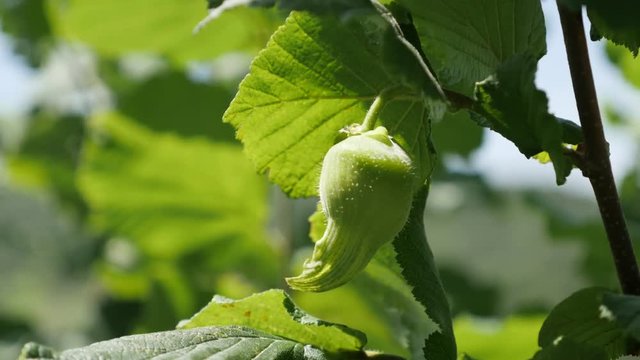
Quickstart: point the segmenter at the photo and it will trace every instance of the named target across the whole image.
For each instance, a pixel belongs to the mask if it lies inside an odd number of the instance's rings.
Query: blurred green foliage
[[[190,31],[206,13],[206,1],[71,1],[15,0],[0,3],[2,29],[39,74],[54,72],[61,78],[70,74],[52,68],[52,54],[67,43],[79,43],[96,57],[94,70],[113,100],[107,110],[86,105],[84,113],[38,101],[22,123],[23,133],[17,148],[6,146],[1,151],[0,189],[0,358],[14,358],[22,344],[35,339],[61,349],[137,332],[171,329],[209,302],[213,293],[238,298],[273,287],[284,287],[283,277],[294,274],[310,250],[307,218],[315,209],[315,201],[288,200],[254,171],[234,137],[233,129],[220,120],[248,66],[246,58],[256,54],[282,19],[281,14],[259,9],[231,10],[194,37]],[[587,285],[616,286],[615,275],[596,208],[592,199],[549,191],[494,189],[478,174],[460,172],[448,160],[465,163],[482,144],[484,133],[459,112],[434,125],[432,134],[441,162],[437,167],[425,217],[427,233],[457,320],[455,325],[460,350],[479,358],[508,360],[532,356],[538,348],[534,341],[544,313],[572,292]],[[392,298],[375,295],[375,286],[385,286],[373,266],[351,284],[324,294],[292,293],[297,304],[313,315],[367,332],[369,347],[406,356],[410,315],[402,289]],[[621,185],[622,199],[634,238],[640,237],[640,187],[637,169]],[[611,59],[632,84],[640,84],[637,61],[612,46],[606,48]],[[142,55],[140,73],[128,71],[126,63]],[[88,90],[80,85],[75,90],[77,97]],[[68,63],[71,72],[85,70]],[[617,126],[633,126],[632,120]]]

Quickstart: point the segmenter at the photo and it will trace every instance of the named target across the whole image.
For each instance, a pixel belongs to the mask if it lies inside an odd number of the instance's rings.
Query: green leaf
[[[39,66],[44,59],[47,50],[51,44],[51,25],[46,15],[46,0],[17,0],[15,1],[4,1],[0,2],[0,17],[2,21],[0,24],[3,32],[12,36],[12,44],[16,52],[24,55],[32,66]]]
[[[225,327],[205,327],[187,330],[178,330],[129,336],[96,343],[85,347],[63,351],[58,354],[46,347],[32,343],[26,344],[22,351],[20,360],[32,359],[47,360],[97,359],[114,360],[133,360],[179,358],[186,358],[195,360],[214,359],[235,359],[239,360],[260,359],[294,359],[299,360],[328,358],[323,352],[310,346],[302,344],[248,328],[233,326]]]
[[[66,336],[80,336],[90,329],[100,326],[98,313],[103,295],[96,291],[96,282],[91,266],[100,246],[96,240],[89,237],[83,224],[59,207],[57,203],[39,192],[34,194],[0,184],[0,272],[2,279],[0,289],[0,353],[0,359],[16,359],[22,344],[28,339],[55,341],[62,334]]]
[[[383,350],[387,354],[392,354],[406,358],[411,358],[411,354],[408,349],[406,340],[410,335],[409,330],[400,326],[398,321],[402,316],[410,317],[412,313],[406,315],[395,307],[387,307],[384,303],[380,303],[378,288],[364,289],[364,282],[358,281],[367,275],[361,274],[345,285],[329,291],[320,293],[302,292],[293,292],[292,296],[297,304],[315,316],[334,323],[344,324],[352,328],[361,330],[367,334],[367,349],[374,349]]]
[[[238,93],[223,118],[235,126],[248,154],[260,173],[268,172],[270,179],[291,196],[310,196],[316,194],[320,166],[325,153],[333,145],[342,127],[363,121],[368,107],[381,92],[390,90],[394,93],[381,111],[379,125],[384,125],[396,139],[414,157],[424,179],[430,171],[433,153],[428,140],[430,131],[430,104],[434,101],[425,101],[424,94],[438,94],[440,89],[425,74],[424,69],[408,48],[399,43],[398,35],[385,20],[372,10],[368,15],[345,19],[315,16],[307,13],[294,12],[273,36],[266,47],[253,62],[250,73],[241,84]]]
[[[581,127],[574,122],[573,121],[557,117],[556,118],[562,128],[562,139],[563,143],[570,144],[581,144],[584,140],[584,135],[582,131]]]
[[[540,316],[522,315],[511,316],[503,320],[482,318],[476,318],[466,315],[455,317],[454,326],[458,348],[462,351],[472,354],[480,359],[499,360],[528,359],[538,348],[536,341],[536,335],[544,318]]]
[[[159,2],[152,0],[133,0],[125,2],[117,2],[105,0],[90,0],[67,2],[63,0],[51,1],[48,7],[54,33],[67,40],[84,42],[106,57],[117,57],[132,52],[141,52],[165,55],[180,66],[190,61],[212,59],[227,52],[236,51],[255,53],[265,44],[269,36],[281,21],[280,16],[273,12],[252,8],[239,8],[224,13],[221,17],[197,34],[193,35],[193,29],[205,14],[205,1],[164,0]]]
[[[591,31],[591,38],[595,41],[604,37],[619,45],[625,45],[636,57],[640,48],[640,29],[637,24],[637,20],[640,15],[640,8],[634,1],[622,0],[615,0],[606,2],[598,0],[559,0],[566,6],[575,11],[581,11],[582,5],[586,6],[588,15],[592,26]]]
[[[113,237],[106,249],[114,248],[115,256],[108,252],[104,263],[100,268],[105,282],[116,295],[143,302],[150,312],[145,330],[165,329],[167,324],[154,322],[156,318],[167,320],[172,324],[198,310],[198,304],[207,300],[210,293],[218,290],[215,284],[227,273],[242,274],[253,287],[273,287],[280,276],[278,254],[268,241],[264,228],[266,221],[266,184],[254,171],[238,146],[225,143],[213,143],[202,138],[188,138],[151,131],[119,113],[107,113],[93,117],[91,136],[85,143],[82,163],[78,171],[78,184],[91,210],[89,220],[97,230],[109,233]],[[154,307],[167,316],[160,318],[152,316]],[[125,261],[117,260],[123,251]]]
[[[472,357],[465,353],[464,353],[457,359],[462,360],[479,360],[476,358]]]
[[[621,46],[617,46],[609,42],[606,46],[606,52],[609,60],[615,64],[622,73],[625,79],[635,87],[640,88],[640,59],[636,58]]]
[[[183,329],[196,328],[206,326],[241,325],[306,344],[310,344],[316,347],[330,352],[353,351],[361,351],[366,343],[366,336],[360,332],[342,325],[329,323],[311,316],[296,306],[288,295],[281,290],[273,289],[239,300],[233,300],[217,296],[191,319],[181,322],[178,327]]]
[[[542,151],[549,152],[556,174],[556,181],[559,185],[564,183],[572,168],[572,163],[563,153],[563,128],[558,119],[548,112],[548,100],[545,93],[535,87],[534,80],[536,68],[536,61],[532,57],[519,55],[512,58],[499,68],[496,74],[477,84],[475,93],[476,99],[474,118],[479,124],[490,128],[513,142],[526,157],[530,157]]]
[[[253,6],[264,6],[268,7],[275,6],[286,11],[301,10],[325,14],[331,14],[339,16],[349,15],[349,12],[366,10],[370,9],[371,4],[371,0],[243,0]]]
[[[236,143],[233,129],[230,125],[222,123],[222,115],[233,97],[237,83],[231,85],[202,83],[193,81],[183,72],[173,70],[162,72],[140,82],[132,82],[119,73],[111,75],[111,84],[116,90],[118,110],[123,114],[148,128],[157,132],[168,133],[173,133],[186,137],[205,137],[215,141],[222,142]],[[118,64],[109,64],[116,67]]]
[[[484,129],[471,121],[468,111],[459,111],[454,113],[450,112],[446,113],[442,120],[433,125],[433,141],[439,153],[454,154],[467,158],[481,145],[484,137]]]
[[[603,310],[602,304],[603,296],[610,292],[602,288],[588,288],[576,292],[556,306],[550,313],[544,323],[539,334],[538,343],[542,348],[551,347],[562,337],[561,345],[566,339],[579,346],[590,346],[604,350],[609,357],[613,357],[623,355],[625,350],[625,340],[622,331],[614,321]]]
[[[532,360],[569,360],[567,359],[576,360],[606,360],[610,359],[603,349],[583,343],[577,343],[570,339],[563,339],[558,342],[550,345],[537,352]]]
[[[396,259],[397,254],[392,244],[387,244],[380,249],[363,274],[354,279],[354,286],[364,294],[369,294],[371,303],[377,308],[379,312],[385,315],[389,325],[401,342],[411,354],[410,358],[421,358],[425,356],[424,351],[425,339],[439,331],[439,327],[428,315],[423,304],[416,300],[412,292],[412,288],[402,276],[402,270]]]
[[[636,58],[640,49],[640,28],[638,25],[638,18],[640,18],[640,7],[635,1],[621,0],[615,0],[606,2],[594,0],[584,0],[583,2],[587,7],[587,13],[592,25],[591,33],[593,41],[604,37],[617,44],[625,46]]]
[[[266,250],[263,231],[265,186],[259,177],[255,176],[237,146],[213,143],[199,139],[188,140],[172,135],[157,134],[137,125],[129,119],[117,113],[105,113],[92,119],[93,133],[90,141],[85,145],[83,162],[79,174],[80,186],[92,209],[93,222],[101,228],[114,230],[133,239],[144,252],[165,259],[177,258],[209,244],[216,239],[239,237],[227,246],[247,241]]]
[[[640,297],[636,296],[606,293],[603,296],[603,304],[611,313],[617,324],[623,329],[624,333],[631,336],[636,340],[640,340]]]
[[[403,278],[412,287],[411,291],[416,300],[420,302],[425,309],[428,316],[435,322],[439,329],[424,340],[424,357],[428,359],[456,360],[456,346],[453,332],[449,307],[445,293],[440,280],[433,256],[426,239],[424,225],[424,212],[428,188],[424,187],[415,197],[408,223],[394,241],[393,245],[397,255],[396,259],[401,268]]]
[[[444,87],[471,95],[474,83],[482,80],[494,73],[499,66],[516,54],[524,54],[538,59],[546,53],[545,26],[540,1],[536,0],[478,0],[474,1],[458,0],[400,0],[399,2],[411,11],[424,51]]]
[[[8,154],[8,167],[13,181],[22,186],[33,187],[50,191],[65,205],[69,206],[83,215],[86,206],[75,184],[75,171],[79,161],[81,146],[85,131],[84,119],[76,116],[66,116],[60,117],[39,113],[30,119],[26,134],[17,152]]]

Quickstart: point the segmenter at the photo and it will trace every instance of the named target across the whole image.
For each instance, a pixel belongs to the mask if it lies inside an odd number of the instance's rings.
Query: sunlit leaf
[[[102,54],[111,57],[116,57],[131,52],[141,52],[165,55],[180,65],[190,61],[212,59],[226,52],[235,51],[255,53],[265,44],[269,36],[281,21],[279,15],[259,9],[239,8],[228,12],[197,34],[193,34],[194,27],[206,14],[206,3],[202,1],[165,0],[160,2],[152,0],[134,0],[123,2],[103,0],[77,0],[68,2],[60,0],[49,2],[49,16],[55,33],[67,40],[84,42]]]
[[[625,48],[608,43],[606,47],[606,52],[609,59],[611,61],[615,64],[622,73],[625,79],[630,83],[640,89],[640,58],[634,57]]]
[[[503,320],[475,318],[464,316],[455,318],[454,326],[456,337],[460,350],[471,354],[479,359],[502,360],[527,359],[539,349],[535,339],[543,320],[542,316],[513,316]]]
[[[258,287],[274,286],[280,275],[277,253],[268,241],[265,231],[266,213],[266,184],[255,173],[238,146],[226,143],[213,143],[203,138],[186,138],[172,134],[153,132],[118,113],[105,113],[92,119],[91,139],[85,146],[77,180],[90,208],[90,221],[96,228],[113,236],[106,246],[105,262],[100,268],[107,284],[113,285],[112,291],[122,291],[124,298],[136,297],[165,314],[170,324],[156,323],[151,312],[147,318],[156,325],[144,329],[161,329],[193,313],[215,288],[217,277],[227,273],[241,273]],[[163,309],[168,304],[171,310]]]
[[[181,323],[178,328],[185,329],[207,326],[239,325],[249,327],[298,342],[311,345],[330,352],[349,351],[361,351],[366,342],[366,336],[362,333],[342,325],[334,324],[318,319],[306,313],[295,305],[289,296],[281,290],[271,290],[239,300],[233,300],[217,296],[206,306],[190,319]]]
[[[316,194],[320,165],[325,153],[333,144],[341,128],[354,123],[361,123],[371,102],[384,90],[393,90],[394,94],[382,111],[380,122],[388,128],[391,135],[414,156],[424,179],[431,170],[433,151],[429,146],[430,113],[423,96],[423,91],[436,91],[437,86],[426,77],[424,71],[406,47],[398,43],[397,33],[376,13],[352,19],[340,19],[294,12],[274,35],[267,46],[252,63],[251,72],[241,84],[238,94],[223,117],[238,129],[238,136],[243,142],[248,155],[261,173],[268,170],[269,178],[291,196],[310,196]]]

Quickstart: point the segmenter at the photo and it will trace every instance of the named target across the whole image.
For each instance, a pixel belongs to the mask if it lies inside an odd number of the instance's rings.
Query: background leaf
[[[216,285],[225,279],[226,274],[241,274],[252,280],[243,280],[252,286],[275,286],[280,275],[277,253],[268,241],[265,231],[266,213],[265,205],[266,185],[255,173],[238,146],[225,143],[213,143],[202,138],[186,139],[177,135],[152,132],[119,113],[105,113],[94,118],[90,141],[85,144],[83,161],[78,174],[78,182],[91,210],[90,222],[99,230],[113,234],[106,246],[106,258],[100,267],[103,278],[111,289],[124,298],[144,300],[148,306],[148,329],[165,328],[190,315],[209,299]],[[158,311],[173,315],[160,318],[152,315]],[[154,319],[164,319],[163,323],[153,323]]]
[[[543,319],[541,316],[531,316],[523,315],[515,316],[501,320],[493,318],[477,318],[463,315],[456,318],[455,323],[455,334],[459,349],[480,359],[494,360],[499,359],[529,359],[538,349],[535,338]]]
[[[622,73],[626,80],[637,88],[640,88],[640,60],[627,51],[624,47],[615,45],[609,42],[606,46],[606,52],[609,60],[615,64],[620,72]]]
[[[251,169],[237,146],[210,143],[200,139],[186,140],[170,135],[160,135],[144,129],[125,117],[116,113],[106,113],[93,119],[92,141],[85,145],[85,156],[79,175],[83,191],[92,209],[93,222],[99,226],[114,229],[121,234],[133,238],[141,249],[162,258],[171,259],[196,250],[204,243],[212,239],[239,236],[268,251],[262,233],[262,223],[265,211],[260,199],[264,197],[265,186],[259,177],[251,176]],[[156,168],[167,169],[178,169],[165,178],[157,177]],[[204,167],[184,160],[198,158],[209,165]],[[235,241],[224,246],[230,250],[235,246],[241,246],[242,241]],[[224,171],[238,175],[236,179],[222,177]],[[117,164],[120,171],[104,173]],[[209,218],[206,223],[199,222],[199,217]],[[174,198],[173,192],[180,192],[181,198]],[[182,222],[183,226],[174,226],[171,222]],[[207,176],[210,181],[199,181]],[[146,221],[154,226],[144,226]],[[162,207],[174,209],[169,212]]]
[[[2,31],[13,36],[14,43],[13,46],[15,51],[20,54],[24,55],[32,66],[36,66],[41,65],[42,61],[51,45],[52,33],[51,25],[46,13],[46,0],[17,0],[15,1],[4,1],[0,2],[0,18],[2,18]]]
[[[77,116],[58,116],[41,112],[31,118],[27,132],[18,149],[8,154],[8,166],[12,176],[25,186],[53,192],[61,202],[82,215],[86,212],[86,206],[82,197],[75,185],[75,171],[79,163],[81,146],[85,133],[85,127],[83,119]]]
[[[54,33],[68,41],[80,41],[89,45],[104,56],[117,57],[129,52],[140,52],[161,54],[166,56],[178,65],[184,65],[188,62],[212,59],[227,52],[234,51],[254,53],[264,46],[269,36],[281,21],[279,14],[254,8],[238,8],[224,13],[216,22],[211,24],[196,35],[192,33],[195,26],[205,16],[206,5],[205,1],[189,1],[171,0],[159,2],[151,0],[134,0],[123,3],[104,0],[92,1],[83,0],[70,2],[62,7],[63,0],[54,0],[48,8]]]
[[[471,121],[469,113],[465,111],[459,111],[457,112],[447,112],[442,120],[434,124],[432,132],[434,145],[438,152],[442,154],[454,154],[468,159],[472,152],[479,148],[484,138],[484,132],[482,127],[478,126]]]
[[[107,81],[118,90],[115,94],[119,112],[147,128],[160,133],[171,133],[185,137],[203,137],[217,142],[237,144],[232,126],[222,123],[221,117],[231,100],[237,86],[237,81],[227,85],[221,81],[215,82],[194,81],[188,74],[175,69],[171,69],[154,74],[148,78],[138,82],[131,81],[122,71],[117,71],[111,68],[118,67],[118,63],[109,62],[102,67],[109,67]]]

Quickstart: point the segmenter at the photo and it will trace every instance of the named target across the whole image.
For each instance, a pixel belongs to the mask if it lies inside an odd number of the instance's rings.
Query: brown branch
[[[561,4],[559,0],[557,4],[560,16],[570,71],[580,120],[584,137],[584,165],[583,172],[590,180],[599,208],[622,289],[625,294],[640,295],[640,274],[611,169],[608,147],[605,137],[592,73],[584,30],[581,10],[573,11]]]

